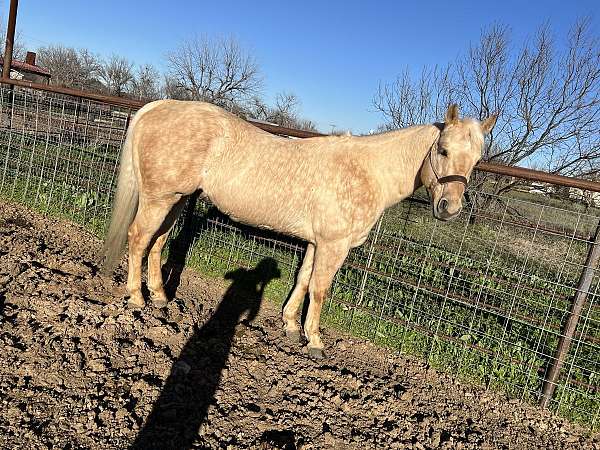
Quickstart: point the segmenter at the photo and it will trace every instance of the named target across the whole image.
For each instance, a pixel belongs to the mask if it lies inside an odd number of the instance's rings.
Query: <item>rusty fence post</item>
[[[14,42],[14,38],[16,25],[16,21],[18,6],[18,0],[11,0],[10,4],[8,21],[7,30],[4,53],[3,67],[2,74],[2,78],[6,79],[10,79],[10,70],[12,62]]]
[[[590,243],[585,265],[580,276],[578,286],[566,321],[561,334],[552,366],[550,368],[544,381],[540,402],[540,406],[546,408],[553,397],[558,381],[561,369],[564,363],[570,348],[582,310],[588,295],[589,291],[600,256],[600,219],[599,220],[593,238],[592,242]]]
[[[12,63],[14,43],[14,38],[16,26],[16,20],[18,8],[18,0],[11,0],[10,2],[9,13],[4,50],[2,72],[2,80],[10,80],[10,71]],[[13,108],[14,98],[14,86],[10,85],[9,84],[8,91],[7,107]],[[12,129],[12,114],[9,113],[9,128]],[[0,117],[0,122],[4,122],[1,119]]]

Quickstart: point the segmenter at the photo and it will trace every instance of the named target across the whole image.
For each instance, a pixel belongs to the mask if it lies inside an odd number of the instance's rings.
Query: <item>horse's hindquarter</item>
[[[137,154],[134,158],[143,195],[155,197],[170,196],[174,194],[191,194],[200,187],[201,172],[211,146],[224,135],[222,123],[221,110],[211,105],[198,102],[161,101],[159,105],[147,112],[139,119],[134,132],[134,148]]]

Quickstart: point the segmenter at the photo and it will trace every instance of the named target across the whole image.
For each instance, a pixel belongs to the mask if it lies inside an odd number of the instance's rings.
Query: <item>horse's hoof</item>
[[[127,303],[127,306],[132,309],[140,309],[144,308],[145,304],[144,300],[136,297],[130,297]]]
[[[325,358],[325,355],[323,349],[319,348],[315,348],[309,347],[308,349],[308,353],[309,357],[316,360],[320,360]]]
[[[300,343],[301,339],[301,335],[299,330],[286,330],[285,333],[287,339],[294,343]]]
[[[162,296],[158,296],[154,297],[155,296],[151,297],[152,303],[152,305],[156,308],[164,308],[166,307],[168,303],[168,299],[166,297]]]
[[[155,308],[163,308],[167,307],[168,301],[167,299],[154,299],[153,298],[152,303]]]

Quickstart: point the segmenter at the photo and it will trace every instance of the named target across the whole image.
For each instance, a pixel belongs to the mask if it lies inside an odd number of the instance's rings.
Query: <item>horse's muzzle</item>
[[[453,205],[449,200],[445,198],[441,198],[438,202],[433,204],[433,214],[436,219],[444,221],[449,221],[457,218],[460,213],[462,209],[462,205],[460,203],[457,205]]]

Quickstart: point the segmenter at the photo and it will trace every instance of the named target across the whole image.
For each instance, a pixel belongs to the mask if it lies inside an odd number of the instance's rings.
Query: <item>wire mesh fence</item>
[[[0,191],[18,200],[45,210],[63,214],[83,223],[91,222],[95,229],[100,230],[108,217],[118,157],[130,111],[75,97],[59,96],[27,89],[14,90],[4,87],[0,91],[1,112],[0,121]]]
[[[324,323],[337,326],[378,343],[426,358],[432,365],[533,403],[540,400],[544,380],[556,357],[556,352],[598,224],[600,210],[568,199],[521,190],[497,196],[495,187],[506,180],[498,176],[481,180],[471,192],[460,219],[449,224],[433,220],[428,203],[421,192],[387,211],[377,223],[365,244],[353,250],[335,279],[324,313]],[[0,91],[0,195],[40,210],[82,223],[102,236],[108,221],[118,166],[118,156],[132,110],[77,97],[3,86]],[[305,249],[304,242],[233,223],[205,202],[190,205],[174,229],[167,253],[180,255],[188,265],[216,277],[238,266],[250,267],[267,255],[277,260],[283,276],[268,287],[267,296],[282,303],[292,286]],[[599,279],[597,267],[591,267],[592,281],[549,407],[564,415],[597,428],[600,424],[600,308],[598,300]]]

